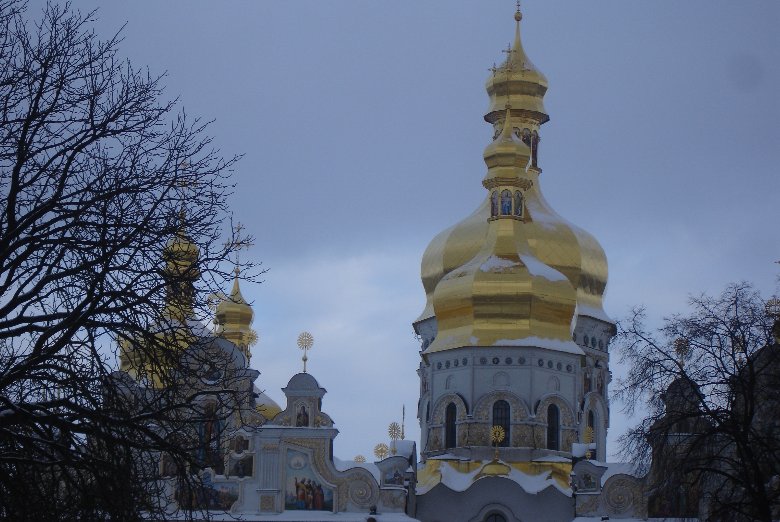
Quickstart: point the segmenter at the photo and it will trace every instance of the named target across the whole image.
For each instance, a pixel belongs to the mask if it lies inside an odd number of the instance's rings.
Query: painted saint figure
[[[301,405],[296,417],[296,427],[309,427],[309,417],[305,407],[305,405]]]

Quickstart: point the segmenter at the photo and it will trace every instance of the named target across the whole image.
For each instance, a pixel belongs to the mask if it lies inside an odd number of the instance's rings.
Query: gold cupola
[[[520,22],[523,15],[515,13],[516,28],[515,41],[501,67],[495,68],[486,86],[491,101],[485,119],[495,126],[494,141],[486,148],[484,156],[488,171],[482,183],[489,193],[473,213],[435,237],[423,254],[421,276],[426,295],[426,306],[414,324],[419,334],[430,319],[436,319],[436,339],[426,351],[445,350],[459,346],[491,344],[502,339],[511,340],[529,336],[571,340],[570,326],[574,315],[584,315],[611,323],[603,308],[602,300],[607,280],[607,262],[602,248],[591,235],[562,218],[546,201],[541,191],[538,158],[540,126],[549,120],[542,103],[548,81],[526,56],[520,38]],[[524,313],[512,302],[511,295],[526,303]],[[505,204],[509,206],[511,217],[503,214]]]
[[[524,169],[530,160],[531,149],[515,135],[508,106],[500,136],[485,149],[484,158],[489,170],[482,184],[488,191],[490,214],[487,220],[487,231],[481,242],[481,248],[470,261],[446,274],[436,286],[432,301],[438,325],[438,335],[424,353],[431,353],[466,346],[485,346],[518,345],[525,341],[577,351],[571,344],[571,325],[576,303],[576,291],[568,279],[560,272],[536,258],[523,232],[526,225],[525,193],[534,185]]]
[[[484,120],[490,123],[496,125],[503,116],[503,109],[506,104],[512,105],[512,114],[515,121],[529,126],[531,131],[538,131],[539,126],[550,120],[543,104],[543,99],[548,87],[547,79],[534,65],[524,51],[521,38],[521,26],[522,14],[518,8],[515,14],[516,25],[514,42],[506,51],[507,57],[501,68],[493,68],[493,74],[486,83],[486,89],[490,98],[490,105]],[[496,126],[497,131],[501,128]]]
[[[220,301],[216,308],[215,320],[216,334],[232,342],[242,350],[248,362],[251,357],[250,346],[255,342],[256,334],[251,327],[253,319],[253,311],[240,292],[239,278],[240,270],[236,267],[232,290],[228,297]]]

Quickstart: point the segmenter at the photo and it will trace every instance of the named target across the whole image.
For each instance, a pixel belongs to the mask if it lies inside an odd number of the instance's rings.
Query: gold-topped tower
[[[608,423],[609,341],[614,334],[614,324],[604,311],[602,301],[607,281],[607,261],[603,250],[591,235],[562,218],[545,199],[541,188],[540,129],[550,119],[543,104],[549,82],[527,56],[521,41],[522,12],[514,12],[515,38],[501,66],[492,68],[486,86],[490,102],[484,118],[495,130],[483,154],[487,171],[481,181],[485,199],[474,212],[432,239],[422,258],[421,274],[427,304],[413,326],[421,341],[419,420],[421,427],[421,456],[426,463],[420,474],[420,483],[432,487],[454,473],[473,473],[478,478],[550,471],[556,483],[566,487],[569,474],[572,445],[590,436],[596,443],[596,457],[604,455]],[[491,432],[503,432],[501,462],[491,449]]]

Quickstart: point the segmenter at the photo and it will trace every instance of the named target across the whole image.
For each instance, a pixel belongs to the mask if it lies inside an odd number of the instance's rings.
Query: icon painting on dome
[[[521,191],[515,191],[515,210],[514,215],[522,217],[523,213],[523,197]]]
[[[501,194],[501,215],[512,215],[512,193],[508,190],[504,190]]]
[[[496,217],[498,214],[498,195],[497,191],[493,191],[491,195],[491,217]]]

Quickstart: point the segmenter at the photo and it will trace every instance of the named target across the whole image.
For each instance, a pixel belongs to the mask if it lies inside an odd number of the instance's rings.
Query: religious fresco
[[[241,478],[253,475],[253,461],[254,459],[252,455],[249,455],[239,459],[232,459],[229,468],[229,476],[233,476]]]
[[[322,485],[319,478],[312,470],[309,457],[305,453],[294,450],[288,450],[286,464],[285,505],[286,510],[322,510],[333,511],[333,490]]]
[[[222,510],[226,511],[230,510],[232,506],[239,498],[239,485],[236,483],[213,483],[211,473],[205,472],[202,476],[202,483],[199,487],[193,488],[177,488],[174,498],[181,508],[188,509]]]
[[[403,474],[400,469],[396,468],[384,474],[383,479],[383,485],[389,485],[404,486],[404,478]]]

